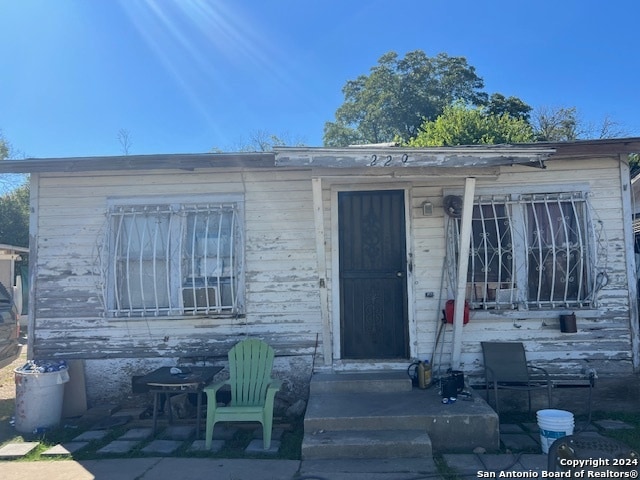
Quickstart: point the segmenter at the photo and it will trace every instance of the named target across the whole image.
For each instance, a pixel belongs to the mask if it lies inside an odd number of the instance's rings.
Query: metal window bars
[[[588,307],[593,301],[595,258],[597,254],[591,244],[597,242],[597,235],[590,221],[586,195],[580,192],[546,194],[477,196],[474,201],[470,254],[467,278],[467,298],[474,309],[547,308]],[[456,270],[455,266],[459,247],[460,219],[450,219],[447,228],[447,268],[451,285],[455,285]]]
[[[114,316],[200,315],[205,314],[237,313],[240,309],[239,286],[243,265],[238,204],[224,204],[167,205],[117,206],[109,211],[110,238],[112,255],[108,284],[109,299],[107,311]]]
[[[591,259],[593,254],[589,246],[587,209],[585,197],[579,193],[572,193],[525,195],[520,199],[525,209],[527,261],[527,271],[529,276],[527,301],[530,307],[564,307],[585,306],[589,304],[590,280],[593,276],[588,266],[594,263]]]

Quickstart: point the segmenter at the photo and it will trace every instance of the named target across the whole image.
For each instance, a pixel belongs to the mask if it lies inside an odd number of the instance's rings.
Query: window
[[[225,203],[136,205],[119,205],[112,207],[109,213],[109,266],[105,269],[107,277],[107,310],[111,316],[153,316],[240,313],[242,309],[243,246],[241,232],[241,201]]]
[[[572,308],[590,306],[592,299],[594,275],[594,243],[596,236],[591,225],[586,197],[582,192],[489,196],[475,197],[472,218],[472,229],[467,284],[467,297],[472,307],[478,309],[543,308]],[[448,236],[455,240],[453,244],[457,251],[460,225],[460,219],[451,219]]]

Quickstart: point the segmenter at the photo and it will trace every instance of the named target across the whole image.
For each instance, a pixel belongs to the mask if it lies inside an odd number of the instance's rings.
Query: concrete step
[[[311,380],[310,389],[311,393],[363,393],[367,392],[376,393],[386,393],[404,391],[411,391],[412,387],[411,380],[405,371],[370,371],[372,372],[342,373],[318,373],[314,374]]]
[[[432,445],[428,434],[423,430],[405,430],[327,431],[319,430],[305,435],[302,445],[302,459],[362,459],[399,458],[423,458],[432,456]]]
[[[452,451],[470,450],[480,446],[490,451],[499,448],[498,416],[486,403],[482,398],[474,393],[471,399],[465,401],[461,399],[454,404],[442,404],[441,399],[434,388],[426,390],[414,389],[408,392],[381,393],[315,393],[310,396],[304,420],[305,437],[312,432],[323,430],[328,432],[349,431],[374,431],[421,430],[429,435],[434,449]]]

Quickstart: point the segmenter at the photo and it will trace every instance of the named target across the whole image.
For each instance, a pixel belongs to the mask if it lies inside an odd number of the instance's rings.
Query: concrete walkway
[[[304,460],[203,458],[205,454],[202,440],[194,440],[193,427],[176,426],[167,428],[154,435],[148,424],[133,422],[123,435],[108,442],[100,441],[110,429],[80,430],[72,442],[51,448],[52,459],[27,462],[18,460],[39,444],[17,443],[0,446],[0,479],[5,480],[107,480],[186,480],[208,478],[224,480],[415,480],[443,478],[432,458],[415,459],[365,460]],[[539,433],[535,424],[500,424],[500,439],[505,451],[529,452],[524,454],[460,453],[442,455],[445,470],[466,479],[482,478],[483,474],[508,470],[525,472],[546,470],[548,456],[541,453]],[[603,406],[616,406],[612,410],[638,412],[637,397],[625,390],[601,389],[603,398],[594,397],[594,409],[604,410]],[[80,448],[94,448],[98,458],[103,453],[105,458],[79,461],[61,459],[60,455],[71,455]],[[563,403],[573,410],[586,402],[584,389],[563,393]],[[607,430],[634,427],[615,420],[601,420],[588,427],[590,431],[603,433]],[[221,430],[218,448],[232,432]],[[194,451],[190,458],[185,453],[173,454],[178,449]],[[138,450],[146,455],[142,458],[131,458]],[[274,447],[281,435],[274,429]],[[257,431],[253,442],[261,443]],[[638,381],[628,384],[636,390]],[[134,412],[120,411],[116,413],[130,415]],[[612,392],[625,395],[614,396]]]
[[[23,462],[11,460],[0,461],[0,477],[4,480],[199,480],[203,478],[215,478],[219,480],[403,480],[444,479],[432,458],[414,459],[358,460],[316,460],[238,459],[167,457],[158,456],[146,458],[122,458],[79,461],[71,460],[43,460],[31,462]],[[464,479],[487,478],[494,472],[512,471],[541,473],[547,466],[547,455],[540,453],[513,454],[465,453],[461,454],[444,454],[443,459],[448,471]],[[534,437],[519,425],[502,425],[501,430],[509,433],[502,433],[503,442],[509,442],[514,449],[523,448],[531,451],[532,444],[539,450],[539,445],[535,444]],[[603,429],[634,428],[629,425],[615,421],[602,421],[592,430]],[[4,446],[5,451],[12,446],[21,447],[26,451],[34,446],[17,443]]]
[[[442,479],[432,459],[356,460],[316,460],[310,461],[282,460],[179,458],[161,458],[110,459],[79,461],[68,460],[27,462],[0,461],[0,472],[3,480],[172,480],[200,480],[204,478],[213,478],[220,480],[401,480]],[[477,478],[477,471],[499,470],[517,464],[512,469],[520,471],[534,469],[539,472],[546,464],[546,455],[528,455],[515,462],[513,455],[493,455],[484,459],[486,468],[477,456],[461,455],[449,455],[446,462],[464,476],[468,474],[470,478]]]

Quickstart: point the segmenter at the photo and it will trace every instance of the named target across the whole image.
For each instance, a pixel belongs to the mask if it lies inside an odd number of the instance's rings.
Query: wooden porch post
[[[460,240],[458,261],[457,282],[455,297],[455,303],[453,327],[453,344],[451,365],[453,369],[460,369],[464,306],[466,293],[467,275],[470,249],[471,227],[476,178],[472,177],[465,178],[465,184],[461,222]]]
[[[633,216],[633,211],[631,199],[633,194],[630,179],[630,175],[628,163],[628,155],[624,154],[619,162],[621,183],[623,226],[624,231],[628,286],[629,314],[632,354],[632,364],[635,372],[640,371],[640,340],[637,285],[637,268],[635,260],[634,247]]]
[[[318,281],[320,300],[320,309],[322,329],[322,346],[324,365],[329,366],[333,364],[332,349],[332,338],[331,333],[328,300],[326,265],[325,235],[324,222],[324,213],[322,195],[322,182],[321,178],[312,178],[312,186],[316,249]]]
[[[36,266],[38,261],[38,228],[39,206],[39,188],[40,190],[39,174],[31,172],[29,181],[30,183],[30,205],[29,228],[29,279],[28,283],[29,287],[28,297],[27,346],[27,359],[31,361],[34,357],[34,343],[37,332],[36,331],[36,293],[38,285],[37,282],[37,270]]]

